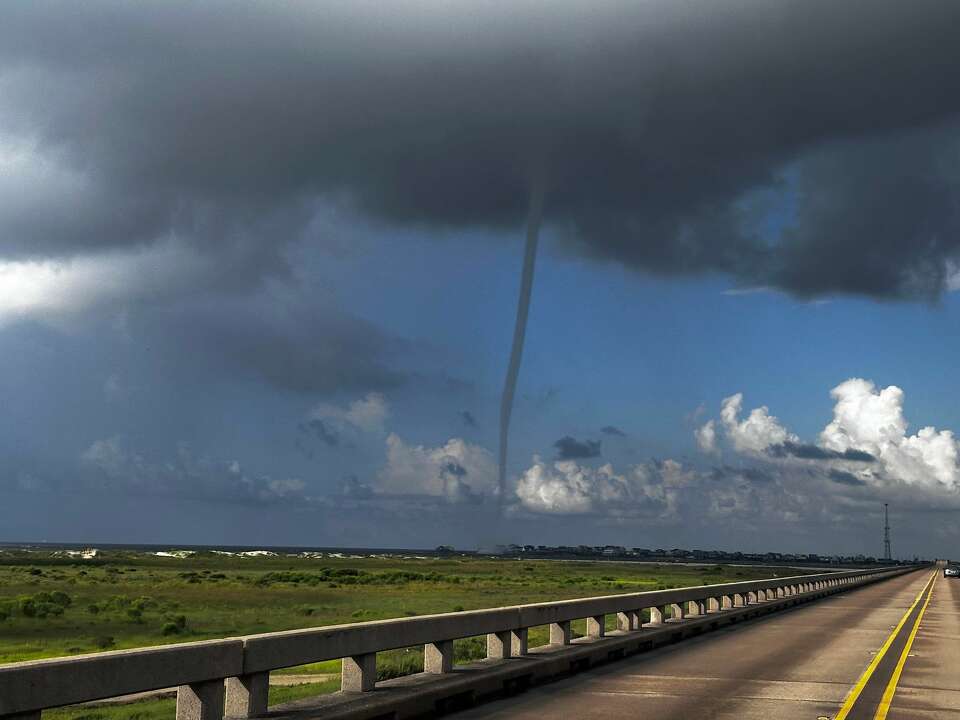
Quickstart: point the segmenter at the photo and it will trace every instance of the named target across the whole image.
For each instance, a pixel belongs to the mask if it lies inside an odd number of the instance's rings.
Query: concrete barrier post
[[[571,641],[571,624],[569,620],[550,624],[550,643],[558,645],[569,645]]]
[[[717,597],[712,597],[707,599],[707,613],[718,612],[721,608],[720,599]]]
[[[424,647],[424,672],[434,674],[441,674],[452,672],[454,661],[454,644],[453,640],[444,640],[426,644]]]
[[[661,625],[663,622],[663,612],[661,607],[650,607],[649,610],[650,619],[649,621],[651,625]]]
[[[528,655],[528,628],[521,628],[511,631],[511,656],[517,657]]]
[[[225,714],[230,717],[248,718],[266,712],[268,706],[269,672],[261,672],[226,679]]]
[[[489,633],[487,636],[487,657],[491,659],[506,659],[510,657],[512,640],[512,633],[509,631],[501,631],[503,632]]]
[[[721,609],[729,609],[733,607],[733,596],[728,595],[724,595],[720,597]]]
[[[179,686],[177,694],[176,711],[176,720],[222,720],[224,716],[224,680],[221,679]]]
[[[376,652],[342,658],[342,666],[341,691],[346,692],[369,692],[375,688],[377,672],[376,665]]]
[[[676,620],[682,620],[684,617],[684,612],[682,604],[677,604],[671,603],[670,606],[671,613],[671,617]]]
[[[597,639],[605,637],[605,615],[600,615],[586,618],[587,634],[588,637]]]
[[[632,611],[617,612],[617,620],[618,630],[623,631],[631,631],[637,629],[635,613]]]

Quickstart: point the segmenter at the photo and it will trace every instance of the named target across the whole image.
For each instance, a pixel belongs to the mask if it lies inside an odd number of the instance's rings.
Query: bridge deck
[[[522,694],[456,714],[456,720],[541,720],[546,717],[606,720],[624,717],[640,717],[661,720],[685,720],[692,717],[755,720],[838,717],[845,699],[887,639],[897,635],[858,702],[847,708],[848,720],[877,717],[877,709],[924,599],[921,594],[933,573],[916,573],[833,597],[783,613],[604,666]],[[894,720],[960,717],[960,580],[938,578],[901,676],[888,718]],[[897,634],[894,630],[920,596],[922,600]]]

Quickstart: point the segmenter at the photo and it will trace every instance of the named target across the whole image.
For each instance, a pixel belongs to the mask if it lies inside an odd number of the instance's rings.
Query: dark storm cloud
[[[147,316],[142,323],[145,336],[162,339],[173,363],[186,354],[190,368],[222,373],[227,369],[237,376],[250,377],[287,391],[324,394],[345,390],[367,391],[393,388],[402,383],[406,376],[390,368],[390,359],[406,348],[407,344],[389,336],[372,324],[336,307],[327,307],[306,301],[302,303],[265,302],[254,300],[248,301],[195,303],[185,309],[158,311]]]
[[[710,473],[710,478],[715,481],[721,481],[741,479],[751,483],[758,483],[763,484],[776,482],[779,478],[773,470],[754,466],[750,466],[738,468],[724,465],[726,466],[714,467]]]
[[[863,480],[848,472],[836,469],[831,469],[828,474],[829,479],[837,483],[853,486],[865,486],[866,482]]]
[[[612,436],[626,437],[626,433],[625,433],[617,427],[609,425],[601,428],[601,433]]]
[[[842,452],[824,448],[816,445],[790,442],[769,447],[766,452],[771,456],[779,458],[790,457],[813,460],[841,460],[870,463],[876,461],[876,457],[865,451],[849,448]]]
[[[462,478],[468,474],[466,469],[461,465],[455,462],[448,462],[441,468],[441,474],[446,477]]]
[[[558,449],[557,458],[561,460],[580,459],[585,459],[599,457],[601,452],[601,442],[588,440],[580,441],[570,436],[566,436],[561,438],[554,443],[554,447]]]
[[[352,498],[364,500],[373,498],[374,494],[373,490],[369,484],[361,482],[356,475],[349,475],[345,477],[341,490],[342,495]]]
[[[28,167],[0,204],[0,257],[35,257],[142,244],[173,234],[215,256],[242,239],[263,246],[263,255],[244,262],[250,276],[282,266],[281,246],[311,233],[311,207],[336,197],[383,221],[437,227],[519,228],[534,178],[547,186],[545,220],[560,230],[568,246],[589,257],[665,274],[721,271],[744,285],[774,286],[802,296],[844,292],[880,297],[936,297],[958,252],[956,121],[960,96],[943,85],[960,62],[960,4],[931,0],[905,4],[897,0],[726,0],[722,2],[556,3],[546,12],[542,3],[378,3],[357,0],[349,3],[9,3],[0,30],[0,137],[23,147]],[[771,203],[796,220],[774,242],[757,235],[771,201],[767,189],[784,196]]]
[[[326,423],[319,419],[312,419],[308,421],[300,424],[299,428],[302,433],[308,433],[314,435],[329,447],[338,447],[340,444],[340,437],[338,432],[333,428],[328,427]]]

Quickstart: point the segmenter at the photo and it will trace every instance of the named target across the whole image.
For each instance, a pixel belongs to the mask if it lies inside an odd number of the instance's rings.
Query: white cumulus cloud
[[[716,423],[712,418],[699,428],[695,429],[694,434],[699,448],[706,453],[714,453],[718,451],[717,444]]]
[[[781,445],[785,442],[797,442],[798,438],[783,427],[775,416],[770,415],[768,407],[764,406],[753,409],[745,420],[740,420],[743,401],[743,393],[737,393],[721,401],[721,421],[726,435],[738,452],[759,454],[772,446]]]
[[[923,486],[934,492],[945,489],[952,491],[960,490],[960,446],[952,431],[923,426],[914,434],[908,435],[908,423],[904,414],[904,391],[895,385],[878,389],[872,381],[852,377],[830,390],[834,400],[833,417],[820,434],[817,445],[804,445],[777,420],[765,406],[753,409],[745,419],[741,419],[743,395],[738,393],[722,400],[719,429],[737,452],[757,458],[784,463],[817,463],[831,472],[834,481],[853,485],[860,484],[885,485],[901,483],[915,487]],[[693,432],[698,445],[706,453],[717,449],[718,429],[712,420]]]
[[[522,507],[532,512],[554,514],[582,514],[594,512],[620,516],[633,515],[671,516],[675,513],[678,491],[696,480],[695,475],[674,460],[633,466],[624,473],[619,473],[608,463],[596,468],[570,460],[547,463],[534,456],[534,461],[517,482],[516,493]]]
[[[472,444],[460,438],[452,438],[440,447],[427,447],[420,445],[408,445],[394,432],[387,437],[387,463],[380,473],[376,487],[377,493],[426,495],[446,498],[453,502],[477,500],[486,495],[494,495],[497,490],[497,465],[491,452],[481,446]]]
[[[367,432],[383,432],[384,424],[390,413],[389,403],[381,393],[371,392],[364,397],[355,401],[344,407],[328,403],[322,403],[315,406],[311,413],[311,418],[323,421],[332,422],[341,429],[346,426]]]
[[[942,485],[953,490],[960,488],[960,466],[958,462],[958,444],[952,431],[923,426],[915,435],[907,435],[908,424],[903,413],[904,393],[899,387],[891,386],[878,390],[871,381],[853,377],[834,388],[830,393],[836,401],[833,420],[821,432],[820,441],[823,446],[840,452],[850,449],[866,451],[878,457],[888,475],[907,484]]]

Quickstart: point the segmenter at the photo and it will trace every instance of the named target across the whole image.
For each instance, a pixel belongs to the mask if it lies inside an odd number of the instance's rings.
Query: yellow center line
[[[885,720],[888,713],[909,653],[911,649],[921,623],[924,614],[930,602],[937,577],[935,573],[934,579],[929,588],[924,604],[919,613],[894,671],[884,693],[873,720]]]
[[[835,720],[845,720],[851,711],[854,705],[879,664],[911,614],[923,597],[927,590],[932,584],[936,577],[935,571],[931,578],[902,617],[864,672],[848,694]]]

